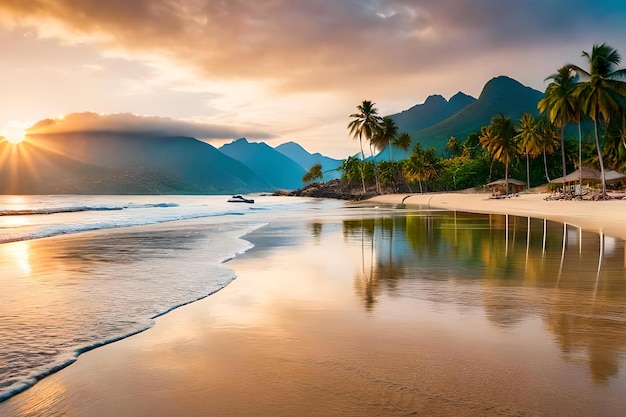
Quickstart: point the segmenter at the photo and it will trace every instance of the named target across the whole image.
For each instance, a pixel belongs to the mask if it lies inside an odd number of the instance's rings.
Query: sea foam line
[[[45,215],[65,213],[70,213],[90,211],[116,211],[128,209],[147,208],[162,208],[177,207],[180,205],[176,203],[136,204],[132,203],[130,204],[107,206],[109,205],[95,206],[76,206],[54,207],[31,209],[16,209],[0,210],[0,216],[13,216],[36,215]]]
[[[33,386],[39,381],[67,367],[76,361],[80,355],[87,352],[95,349],[127,338],[141,333],[153,327],[157,318],[165,315],[179,308],[201,300],[215,294],[223,289],[237,278],[233,271],[233,277],[222,286],[210,292],[193,299],[180,303],[150,317],[148,323],[143,327],[131,332],[116,336],[75,349],[72,357],[67,358],[40,372],[33,373],[26,378],[13,384],[5,391],[0,393],[0,403],[1,403]],[[247,241],[248,245],[246,248],[234,252],[233,256],[228,256],[216,262],[223,264],[246,252],[255,246],[251,242]],[[267,223],[260,223],[253,225],[249,225],[249,229],[236,238],[246,240],[242,237],[269,224]]]
[[[20,241],[31,240],[92,231],[158,224],[174,221],[232,215],[244,215],[244,212],[236,211],[224,211],[226,212],[198,213],[184,215],[174,215],[170,217],[166,217],[149,219],[142,219],[136,218],[131,220],[114,222],[105,222],[86,224],[70,225],[66,224],[45,226],[33,231],[20,233],[18,232],[11,235],[0,236],[0,244]]]

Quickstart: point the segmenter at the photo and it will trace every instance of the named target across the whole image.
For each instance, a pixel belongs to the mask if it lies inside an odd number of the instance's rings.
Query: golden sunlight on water
[[[102,416],[117,415],[293,415],[306,416],[339,415],[517,416],[521,415],[607,417],[621,417],[626,406],[626,274],[624,241],[596,233],[582,233],[575,227],[535,219],[443,213],[414,213],[283,225],[277,222],[246,236],[256,247],[229,263],[239,277],[219,293],[159,318],[156,327],[123,341],[90,352],[74,364],[0,407],[11,416],[38,416],[31,406],[14,411],[25,404],[51,404],[44,411],[60,415]],[[55,393],[55,387],[66,387],[65,393]]]
[[[15,268],[20,271],[23,277],[30,276],[32,272],[32,267],[30,258],[29,245],[29,241],[21,241],[0,245],[0,258],[4,264],[3,267]],[[10,275],[14,277],[14,274]]]

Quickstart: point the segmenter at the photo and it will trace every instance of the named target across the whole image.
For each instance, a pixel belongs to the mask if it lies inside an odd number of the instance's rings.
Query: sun
[[[9,142],[13,144],[18,144],[22,142],[25,138],[27,134],[26,131],[26,127],[28,124],[15,121],[10,121],[5,124],[0,132],[0,136],[2,136]]]

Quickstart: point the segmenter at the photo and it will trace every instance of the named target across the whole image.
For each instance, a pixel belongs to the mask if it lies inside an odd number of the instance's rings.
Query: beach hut
[[[587,167],[582,167],[563,177],[561,177],[551,180],[550,183],[557,184],[567,184],[579,182],[581,179],[585,182],[597,182],[601,181],[601,173],[593,168]]]
[[[605,171],[605,181],[607,184],[611,184],[619,182],[626,179],[626,175],[614,170],[608,170],[610,171]]]
[[[499,179],[486,185],[491,189],[493,195],[498,196],[506,193],[506,189],[507,179]],[[509,189],[508,193],[511,194],[517,193],[523,191],[526,185],[524,182],[513,178],[508,178],[508,185]]]
[[[591,183],[600,182],[601,180],[601,172],[593,168],[587,167],[582,167],[565,176],[551,180],[550,183],[561,184],[577,183],[582,179],[583,182]],[[605,181],[607,184],[619,182],[626,179],[626,175],[613,170],[605,171]]]

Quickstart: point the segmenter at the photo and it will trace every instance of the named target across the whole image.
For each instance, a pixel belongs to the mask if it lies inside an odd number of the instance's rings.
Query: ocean
[[[0,397],[0,402],[31,386],[44,377],[74,362],[81,353],[142,331],[153,325],[155,318],[178,307],[203,298],[223,288],[236,277],[223,263],[253,246],[240,238],[275,218],[341,207],[343,202],[286,197],[254,196],[256,204],[227,203],[228,196],[0,196]],[[139,226],[163,224],[157,232]]]
[[[621,416],[626,405],[626,245],[623,239],[538,218],[353,204],[335,200],[257,196],[255,205],[226,203],[227,196],[35,196],[0,198],[0,390],[2,400],[35,385],[33,389],[0,404],[0,414],[10,416],[69,415],[138,415],[206,415],[207,403],[214,415],[548,415]],[[167,314],[152,330],[99,350],[65,370],[81,377],[46,376],[74,362],[84,352],[153,327],[156,318],[191,302],[177,314]],[[118,348],[114,361],[107,356]]]

